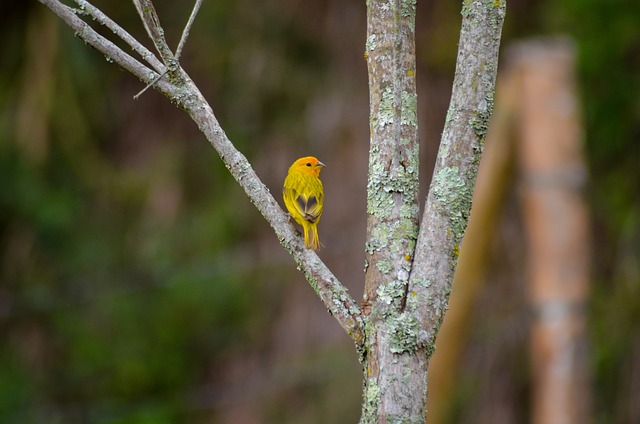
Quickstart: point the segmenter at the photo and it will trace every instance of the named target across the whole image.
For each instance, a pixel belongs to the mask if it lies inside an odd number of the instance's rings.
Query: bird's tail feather
[[[309,225],[305,226],[304,230],[305,246],[314,250],[318,250],[321,244],[319,240],[318,231],[316,225]]]

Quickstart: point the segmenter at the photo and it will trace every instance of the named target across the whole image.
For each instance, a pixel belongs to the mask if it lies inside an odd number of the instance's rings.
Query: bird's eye
[[[306,166],[310,167],[313,165],[310,163],[306,163]]]

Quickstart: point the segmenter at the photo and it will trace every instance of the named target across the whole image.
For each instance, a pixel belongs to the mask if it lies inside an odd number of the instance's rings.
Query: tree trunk
[[[418,156],[414,37],[415,21],[415,0],[369,0],[368,5],[368,31],[365,54],[369,72],[371,145],[367,193],[368,207],[364,300],[362,311],[365,319],[364,376],[362,423],[425,423],[426,414],[427,366],[447,304],[460,245],[470,211],[472,194],[483,144],[492,110],[500,35],[506,4],[500,1],[465,1],[462,12],[463,18],[453,95],[422,223],[418,228]]]
[[[427,359],[425,351],[412,349],[408,354],[404,329],[411,326],[405,319],[416,319],[403,314],[411,262],[418,230],[418,179],[417,100],[415,76],[415,1],[375,1],[368,2],[368,32],[365,55],[368,63],[370,95],[370,129],[371,133],[367,195],[368,205],[364,306],[363,313],[369,318],[366,329],[367,353],[365,366],[362,423],[397,422],[424,422],[424,405]]]

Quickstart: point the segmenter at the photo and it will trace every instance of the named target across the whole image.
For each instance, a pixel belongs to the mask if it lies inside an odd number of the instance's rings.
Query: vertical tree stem
[[[418,172],[417,107],[415,51],[415,0],[370,0],[368,4],[367,24],[368,30],[365,54],[368,63],[370,104],[370,131],[369,176],[367,190],[367,230],[365,287],[363,312],[369,317],[366,329],[367,353],[364,381],[363,423],[392,422],[401,419],[411,422],[424,420],[423,390],[426,371],[424,355],[413,356],[408,352],[415,346],[405,345],[404,328],[410,318],[403,314],[406,302],[407,286],[418,229]]]

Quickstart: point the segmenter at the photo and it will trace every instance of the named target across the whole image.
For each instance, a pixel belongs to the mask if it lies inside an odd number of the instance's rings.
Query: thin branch
[[[165,71],[165,66],[157,59],[155,55],[140,43],[124,29],[112,20],[105,14],[86,0],[74,0],[81,9],[76,9],[77,13],[87,14],[99,23],[105,26],[113,32],[113,33],[124,41],[158,72],[161,73]]]
[[[465,1],[461,12],[463,16],[452,96],[435,165],[434,174],[422,217],[409,284],[409,291],[416,299],[418,319],[422,324],[421,341],[430,352],[447,307],[458,256],[471,207],[471,201],[484,141],[492,112],[501,32],[505,14],[506,1]]]
[[[232,175],[243,189],[251,201],[273,228],[280,243],[292,256],[307,280],[329,311],[354,341],[359,352],[362,353],[365,339],[363,318],[360,308],[348,291],[323,263],[314,251],[305,248],[303,239],[295,230],[288,217],[274,198],[269,190],[259,178],[244,155],[238,151],[228,138],[216,119],[210,106],[190,78],[185,73],[183,77],[191,94],[180,104],[189,114],[201,131],[216,150]]]
[[[180,56],[188,38],[190,30],[194,22],[202,2],[202,0],[196,0],[194,7],[187,23],[183,31],[180,41],[176,50],[175,57],[176,62],[179,61]],[[169,71],[169,66],[160,75],[147,85],[139,92],[133,97],[135,101],[136,100],[157,82],[165,76]]]
[[[109,40],[99,34],[77,15],[75,9],[63,4],[58,0],[38,0],[51,10],[74,30],[76,31],[76,35],[88,44],[104,54],[109,60],[113,61],[143,81],[148,82],[153,80],[158,74],[144,65],[121,49]],[[169,92],[174,89],[172,85],[165,81],[162,85],[163,92]]]
[[[168,45],[164,36],[164,29],[161,27],[159,19],[152,1],[150,0],[132,0],[140,16],[146,30],[165,64],[169,67],[174,66],[175,58]]]
[[[140,91],[135,95],[133,97],[134,100],[136,100],[150,88],[163,78],[169,71],[169,68],[166,68],[165,71],[160,74],[154,79],[150,82]]]
[[[187,40],[192,26],[195,20],[195,18],[199,10],[203,0],[196,0],[194,7],[187,23],[183,31],[180,41],[176,50],[175,55],[176,61],[181,57],[182,51]]]

